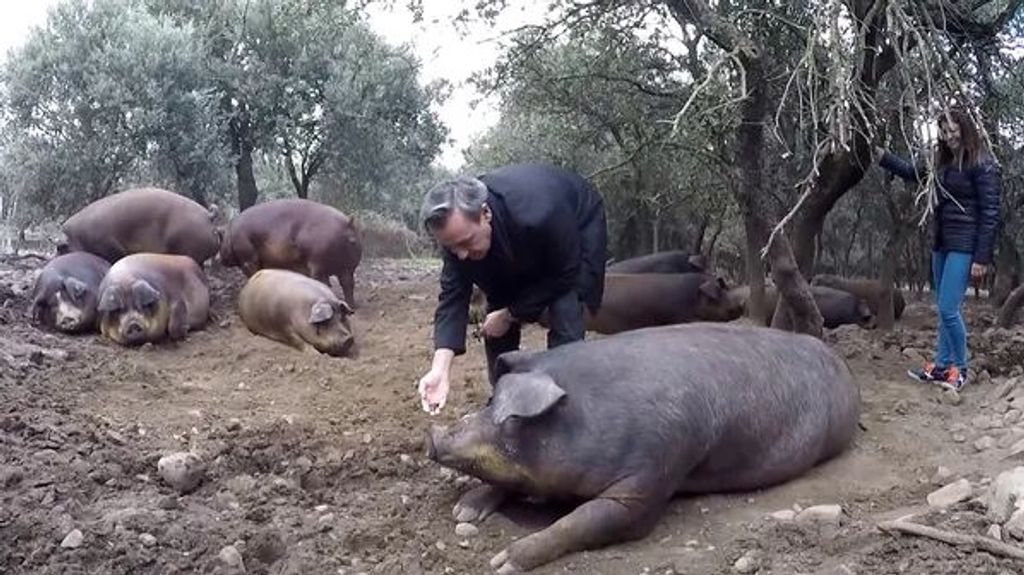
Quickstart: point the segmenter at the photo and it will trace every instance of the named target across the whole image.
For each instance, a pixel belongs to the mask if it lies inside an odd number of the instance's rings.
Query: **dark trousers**
[[[583,340],[585,332],[585,321],[583,313],[583,306],[576,291],[572,290],[554,301],[547,309],[549,328],[547,335],[547,349],[573,342]],[[499,355],[506,352],[518,350],[521,342],[521,324],[513,324],[503,337],[496,338],[485,338],[484,343],[488,366],[489,380],[493,388],[496,380],[495,373],[496,361]],[[488,313],[496,310],[488,309]]]

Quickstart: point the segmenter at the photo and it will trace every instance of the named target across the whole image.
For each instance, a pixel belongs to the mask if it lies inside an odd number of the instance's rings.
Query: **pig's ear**
[[[529,418],[539,416],[553,407],[566,393],[549,375],[536,372],[527,373],[511,373],[503,376],[497,386],[492,406],[492,417],[495,424],[499,425],[511,417]]]
[[[104,290],[100,297],[100,300],[97,308],[99,312],[104,313],[117,311],[123,309],[124,304],[120,290],[115,287],[109,287]]]
[[[720,277],[715,279],[706,281],[699,286],[699,291],[709,299],[716,302],[722,300],[723,289],[719,282],[722,281]]]
[[[65,290],[74,302],[80,303],[87,290],[86,284],[80,280],[74,277],[68,276],[63,281],[63,283]]]
[[[148,282],[144,280],[138,280],[132,286],[132,294],[134,299],[135,305],[138,309],[143,309],[154,304],[159,301],[160,293]]]
[[[328,321],[334,316],[334,310],[330,303],[325,300],[319,300],[312,306],[309,318],[309,323],[314,325]]]

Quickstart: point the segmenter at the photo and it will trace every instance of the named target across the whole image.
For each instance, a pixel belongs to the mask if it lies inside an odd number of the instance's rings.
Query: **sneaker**
[[[965,374],[960,371],[957,367],[954,366],[947,368],[945,378],[938,382],[940,385],[948,389],[959,392],[962,389],[966,382]]]
[[[928,362],[921,368],[908,370],[907,372],[908,376],[918,381],[928,383],[940,381],[945,379],[947,369],[937,367],[934,363]]]

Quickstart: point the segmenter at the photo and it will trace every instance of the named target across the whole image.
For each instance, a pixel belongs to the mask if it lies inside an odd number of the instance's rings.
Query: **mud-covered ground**
[[[70,337],[35,330],[24,319],[34,271],[40,260],[0,260],[0,573],[178,573],[411,574],[488,573],[487,561],[514,539],[544,525],[557,511],[515,504],[482,524],[478,535],[456,537],[450,510],[458,495],[476,483],[427,461],[422,448],[423,431],[433,421],[448,422],[487,400],[482,344],[471,341],[470,353],[456,362],[451,401],[442,415],[432,418],[420,410],[413,383],[429,365],[432,309],[437,294],[434,261],[376,260],[365,262],[357,277],[359,359],[347,360],[304,354],[248,333],[233,310],[242,275],[232,269],[211,271],[216,319],[182,343],[125,349],[94,336]],[[938,487],[965,477],[980,496],[991,478],[1021,462],[1007,455],[1024,433],[1014,381],[1024,357],[1024,330],[988,330],[993,313],[982,302],[970,302],[969,321],[975,365],[989,368],[957,401],[934,388],[909,381],[903,373],[933,344],[933,308],[927,303],[911,304],[899,328],[889,335],[842,327],[827,337],[850,361],[863,391],[863,430],[848,453],[785,485],[758,492],[676,499],[652,534],[642,540],[566,557],[535,572],[622,575],[723,573],[746,572],[825,575],[872,574],[1023,573],[1022,563],[932,540],[883,534],[876,523],[916,512],[918,521],[974,536],[989,530],[983,507],[970,499],[945,511],[929,511],[924,498]],[[197,452],[206,463],[206,479],[193,493],[178,495],[156,474],[159,457],[183,449]],[[840,504],[844,510],[840,525],[776,520],[769,513],[820,504]],[[543,331],[530,330],[526,344],[541,347]]]

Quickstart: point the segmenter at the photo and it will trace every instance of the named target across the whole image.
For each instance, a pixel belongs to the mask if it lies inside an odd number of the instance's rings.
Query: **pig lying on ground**
[[[851,443],[858,425],[860,393],[845,362],[819,339],[778,330],[729,324],[699,323],[637,330],[538,352],[510,352],[499,357],[494,394],[484,409],[464,417],[451,428],[432,427],[425,442],[431,460],[482,479],[486,484],[464,494],[453,511],[457,521],[483,520],[510,492],[583,502],[575,510],[542,531],[517,540],[490,561],[500,575],[535,568],[569,553],[644,536],[651,530],[673,495],[759,489],[798,477],[817,464],[839,454]]]

